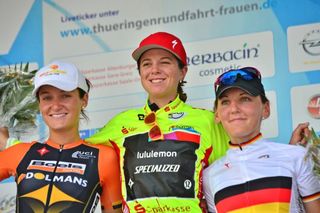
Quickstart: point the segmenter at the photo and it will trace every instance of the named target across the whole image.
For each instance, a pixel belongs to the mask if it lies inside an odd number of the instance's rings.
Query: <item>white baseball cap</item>
[[[71,91],[77,88],[79,88],[88,93],[88,86],[85,78],[77,68],[74,64],[57,61],[55,61],[38,70],[36,74],[35,73],[34,84],[33,95],[36,95],[40,87],[44,85],[50,85],[59,89],[66,91]]]

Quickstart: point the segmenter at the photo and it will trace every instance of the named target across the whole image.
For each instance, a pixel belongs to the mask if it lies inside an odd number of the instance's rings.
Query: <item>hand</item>
[[[8,138],[9,138],[9,132],[7,127],[0,127],[0,151],[4,150],[6,146]]]
[[[294,145],[299,144],[305,146],[306,146],[307,142],[311,135],[311,132],[308,127],[309,126],[309,122],[304,122],[306,123],[299,123],[298,125],[293,132],[290,140],[289,144]]]
[[[202,209],[202,213],[207,213],[208,211],[208,209],[207,204],[205,199],[201,199],[200,202],[200,208]]]

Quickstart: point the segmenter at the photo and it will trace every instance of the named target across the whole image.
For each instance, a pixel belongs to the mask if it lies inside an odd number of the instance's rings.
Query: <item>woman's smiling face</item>
[[[177,58],[174,55],[167,51],[162,49],[150,49],[143,54],[140,59],[140,65],[139,63],[141,81],[143,88],[148,92],[150,101],[153,102],[156,100],[161,99],[167,100],[169,101],[174,100],[177,95],[177,90],[179,82],[183,80],[187,72],[187,68],[185,67],[181,69],[179,67]]]

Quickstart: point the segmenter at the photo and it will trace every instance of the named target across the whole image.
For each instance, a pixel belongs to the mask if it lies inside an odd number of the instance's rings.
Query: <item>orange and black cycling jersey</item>
[[[88,145],[80,141],[62,146],[48,141],[44,144],[35,142],[31,143],[18,144],[0,153],[0,180],[11,176],[15,176],[17,187],[17,212],[94,212],[100,199],[104,208],[108,209],[121,208],[121,198],[120,191],[115,185],[120,185],[120,180],[116,155],[111,147],[103,146],[96,146]],[[109,173],[112,171],[117,173]]]

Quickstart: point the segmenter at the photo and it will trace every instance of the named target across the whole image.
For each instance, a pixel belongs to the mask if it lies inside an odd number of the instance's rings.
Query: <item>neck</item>
[[[257,133],[256,135],[252,137],[238,138],[231,138],[231,144],[238,144],[249,143],[256,140],[262,136],[262,134],[261,133]]]
[[[55,143],[61,145],[69,144],[80,140],[81,139],[79,134],[78,131],[73,131],[65,132],[67,131],[62,132],[56,131],[50,131],[49,136],[49,140],[50,140]]]
[[[150,103],[154,103],[160,108],[164,107],[166,105],[172,101],[174,101],[177,96],[178,95],[174,95],[176,96],[163,98],[149,97],[149,101]]]

